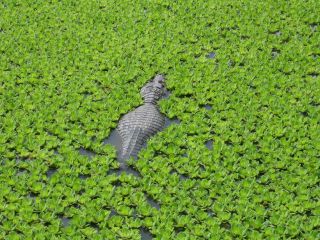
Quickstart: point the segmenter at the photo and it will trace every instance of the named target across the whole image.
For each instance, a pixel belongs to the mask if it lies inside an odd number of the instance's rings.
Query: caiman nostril
[[[155,83],[154,86],[155,87],[160,89],[163,88],[163,85],[159,83]]]

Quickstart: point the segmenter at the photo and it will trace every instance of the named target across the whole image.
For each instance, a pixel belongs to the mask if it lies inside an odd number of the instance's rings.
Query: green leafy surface
[[[316,0],[306,1],[163,1],[159,0],[119,1],[99,0],[57,1],[6,0],[0,2],[0,233],[0,239],[140,239],[142,230],[157,239],[319,239],[320,225],[319,185],[320,147],[320,45],[319,16],[320,2]],[[165,73],[167,87],[173,94],[160,102],[161,112],[170,118],[178,118],[182,123],[170,126],[150,140],[133,167],[141,174],[141,178],[125,173],[118,175],[114,173],[119,166],[114,148],[104,142],[122,115],[142,103],[138,90],[157,73]],[[213,142],[212,150],[205,147],[208,140]]]

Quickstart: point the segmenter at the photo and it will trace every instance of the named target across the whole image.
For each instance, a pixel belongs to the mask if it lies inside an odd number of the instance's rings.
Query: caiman
[[[116,129],[121,137],[122,147],[118,156],[119,161],[123,164],[123,161],[129,159],[130,157],[137,158],[137,155],[141,149],[146,143],[148,139],[155,135],[157,132],[161,131],[164,126],[165,122],[165,117],[161,113],[157,105],[158,100],[164,95],[165,86],[164,85],[164,76],[159,74],[155,76],[153,80],[149,82],[141,89],[140,93],[145,103],[132,111],[124,115],[120,120],[118,125]]]

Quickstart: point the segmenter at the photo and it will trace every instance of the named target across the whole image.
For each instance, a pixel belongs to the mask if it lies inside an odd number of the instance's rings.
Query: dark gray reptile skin
[[[160,112],[157,105],[157,101],[163,96],[164,92],[164,77],[161,75],[157,75],[152,81],[148,83],[142,88],[140,93],[144,100],[144,104],[141,106],[123,116],[120,120],[117,129],[121,138],[122,145],[122,149],[118,155],[119,161],[128,159],[132,157],[136,158],[138,153],[144,145],[148,139],[154,135],[164,127],[165,122],[165,118]]]

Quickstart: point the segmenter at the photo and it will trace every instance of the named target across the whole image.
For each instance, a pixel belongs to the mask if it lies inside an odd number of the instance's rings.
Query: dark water
[[[37,198],[38,194],[31,192],[30,192],[28,196],[28,198],[33,199],[31,200],[35,200]]]
[[[57,169],[55,168],[51,168],[46,172],[46,175],[49,179],[56,171],[57,173]]]
[[[207,103],[204,107],[208,110],[211,110],[212,108],[212,106],[208,104]]]
[[[111,209],[111,211],[109,215],[109,218],[118,214],[117,213],[114,209]]]
[[[315,24],[311,24],[310,26],[312,30],[312,31],[316,31],[318,26],[318,24],[314,23]]]
[[[213,210],[208,210],[207,213],[209,217],[215,217],[216,216],[215,212],[211,211]]]
[[[108,138],[107,138],[102,142],[105,144],[109,144],[115,146],[117,150],[120,149],[121,149],[122,143],[121,138],[118,131],[115,129],[113,129],[110,134]]]
[[[217,55],[213,52],[210,52],[206,57],[210,59],[212,59]]]
[[[86,174],[78,174],[78,176],[79,178],[84,180],[90,177],[90,175]]]
[[[276,36],[280,36],[281,35],[281,31],[277,31],[274,33]]]
[[[91,151],[81,147],[79,150],[79,153],[82,155],[84,155],[90,158],[94,157],[96,154],[95,152]]]
[[[64,217],[62,217],[60,218],[62,223],[63,227],[65,227],[69,226],[71,219]]]
[[[186,174],[180,174],[180,176],[179,177],[181,181],[189,179],[189,176]]]
[[[150,205],[158,210],[160,209],[160,205],[150,196],[146,194],[145,194],[147,201]]]
[[[130,166],[124,165],[123,165],[118,169],[113,169],[109,170],[107,174],[114,174],[118,176],[120,176],[124,171],[127,174],[131,174],[135,176],[140,178],[141,177],[142,177],[139,171],[136,170]]]
[[[165,118],[165,123],[164,128],[166,128],[171,125],[174,124],[180,124],[180,120],[177,118],[170,119],[166,117]]]
[[[164,93],[162,99],[165,99],[169,98],[170,94],[171,96],[171,91],[170,91],[166,89],[165,88]]]
[[[206,147],[210,150],[214,149],[213,148],[213,140],[209,140],[205,142]]]
[[[177,170],[173,170],[169,173],[172,174],[177,174],[179,177],[180,181],[183,181],[189,179],[189,176],[186,174],[181,174],[176,171]]]
[[[143,227],[140,228],[141,239],[144,240],[148,240],[153,239],[152,235],[147,228]]]
[[[224,228],[229,230],[231,228],[231,224],[228,222],[222,222],[220,225],[221,228]]]

